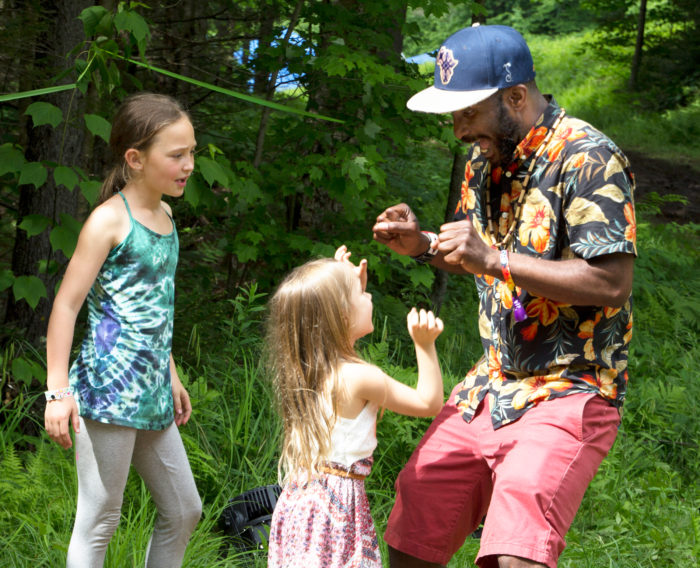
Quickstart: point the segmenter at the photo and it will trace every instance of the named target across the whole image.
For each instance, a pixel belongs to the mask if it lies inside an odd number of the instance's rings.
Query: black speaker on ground
[[[225,534],[233,538],[240,547],[247,549],[262,549],[268,539],[271,517],[282,488],[276,484],[272,484],[252,489],[230,499],[220,518],[220,524]]]

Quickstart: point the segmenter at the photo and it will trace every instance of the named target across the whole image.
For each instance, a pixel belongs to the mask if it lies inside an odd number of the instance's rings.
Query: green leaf
[[[366,173],[368,162],[367,158],[360,156],[356,156],[343,164],[343,172],[346,173],[351,180],[356,183],[360,183],[364,173]]]
[[[63,213],[61,215],[61,224],[53,228],[49,237],[50,242],[54,251],[62,251],[66,257],[70,258],[74,252],[77,242],[81,227],[81,224],[70,215]]]
[[[29,304],[32,309],[35,309],[40,299],[47,297],[45,285],[37,276],[20,276],[15,278],[12,288],[15,300],[19,301],[23,299]]]
[[[8,288],[14,283],[15,277],[11,270],[7,269],[3,269],[5,270],[0,271],[0,292]]]
[[[364,125],[364,132],[369,138],[374,139],[378,133],[382,130],[381,126],[380,126],[371,120],[369,118]]]
[[[100,182],[92,180],[87,180],[85,181],[81,181],[79,185],[82,194],[91,206],[95,204],[99,196],[100,189],[102,184]]]
[[[19,228],[24,230],[29,238],[42,233],[50,224],[52,220],[45,216],[37,214],[32,214],[24,217],[19,225]]]
[[[207,185],[202,180],[201,174],[191,176],[187,181],[187,185],[185,188],[185,201],[195,208],[199,205],[202,200],[202,198],[207,191],[211,191]],[[201,161],[201,158],[197,159]]]
[[[93,114],[85,114],[84,117],[85,122],[88,129],[92,134],[98,136],[108,143],[111,131],[111,124],[101,116]]]
[[[107,9],[101,6],[92,6],[83,10],[78,17],[83,22],[85,37],[89,38],[94,35],[103,17],[108,14]]]
[[[73,82],[72,84],[62,85],[38,89],[5,95],[0,95],[0,102],[4,102],[36,96],[40,96],[57,92],[74,89],[76,86]]]
[[[409,275],[411,282],[414,287],[424,286],[426,289],[430,290],[434,279],[434,273],[427,265],[423,265],[412,268],[409,272]]]
[[[71,191],[78,185],[79,179],[74,170],[68,166],[57,166],[54,170],[54,179],[57,186],[62,185]]]
[[[30,385],[33,377],[32,367],[24,358],[20,357],[13,360],[11,366],[12,375],[18,382],[23,383],[28,386]]]
[[[138,42],[140,42],[148,37],[149,31],[148,25],[141,15],[132,11],[121,11],[114,17],[114,23],[118,30],[130,32]]]
[[[214,182],[218,182],[222,187],[228,187],[229,183],[229,176],[221,165],[216,161],[206,157],[199,157],[197,160],[197,165],[201,174],[210,186],[214,186]]]
[[[244,263],[253,260],[257,260],[259,251],[258,247],[242,243],[236,243],[234,251],[236,255],[239,262]]]
[[[31,115],[34,127],[37,127],[44,124],[49,124],[54,128],[63,121],[63,113],[57,106],[44,102],[34,102],[27,107],[25,114]]]
[[[251,204],[263,197],[263,193],[255,182],[250,179],[239,179],[235,189],[241,200],[247,204]]]
[[[48,176],[48,173],[45,167],[39,162],[25,162],[20,169],[19,185],[24,185],[33,184],[37,189],[45,183]]]
[[[4,175],[9,172],[19,172],[25,161],[23,153],[16,147],[10,143],[7,143],[0,146],[0,176]]]
[[[59,214],[61,224],[73,232],[77,236],[80,232],[82,228],[82,223],[70,215],[66,213],[61,213]]]
[[[323,170],[316,166],[312,166],[308,171],[309,179],[313,181],[318,181],[322,179],[324,174]]]

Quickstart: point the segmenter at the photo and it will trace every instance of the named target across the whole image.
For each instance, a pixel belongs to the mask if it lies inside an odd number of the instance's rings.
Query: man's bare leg
[[[543,564],[526,559],[518,557],[502,555],[498,557],[498,564],[499,568],[547,568],[546,564]]]
[[[444,568],[444,565],[428,562],[409,555],[388,546],[389,551],[390,567],[393,568]]]

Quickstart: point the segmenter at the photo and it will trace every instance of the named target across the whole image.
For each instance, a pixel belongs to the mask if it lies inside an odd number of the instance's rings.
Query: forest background
[[[474,21],[513,25],[527,37],[532,49],[541,90],[553,93],[570,114],[583,118],[610,135],[631,158],[637,177],[638,257],[635,275],[635,330],[630,359],[631,384],[618,440],[590,487],[568,538],[560,566],[619,567],[697,566],[700,538],[697,406],[700,401],[698,337],[698,175],[700,171],[699,4],[694,0],[532,0],[447,2],[443,0],[284,0],[132,2],[72,0],[0,0],[0,317],[3,323],[0,333],[0,567],[58,566],[63,563],[74,516],[76,487],[72,454],[49,442],[43,431],[44,339],[51,302],[109,161],[106,143],[112,111],[127,94],[142,90],[165,92],[181,100],[192,114],[199,143],[195,171],[182,200],[171,201],[182,242],[177,285],[174,355],[194,405],[193,419],[182,431],[206,511],[187,552],[185,566],[265,566],[264,553],[243,550],[225,535],[219,522],[229,499],[247,490],[276,482],[279,430],[268,383],[259,362],[266,299],[284,273],[312,257],[327,256],[342,242],[369,264],[377,330],[360,345],[364,356],[404,382],[415,381],[415,364],[404,315],[413,304],[438,310],[447,326],[438,343],[447,393],[479,356],[475,290],[470,278],[455,278],[397,256],[372,242],[370,229],[376,214],[397,201],[409,202],[427,227],[437,227],[453,211],[466,151],[453,139],[449,117],[411,113],[404,106],[409,96],[432,82],[432,55],[446,36]],[[429,422],[386,414],[378,426],[379,448],[367,486],[380,538],[393,500],[393,481]],[[141,566],[155,512],[136,475],[129,478],[121,524],[108,550],[106,567]],[[470,566],[478,548],[478,535],[472,536],[449,566]]]

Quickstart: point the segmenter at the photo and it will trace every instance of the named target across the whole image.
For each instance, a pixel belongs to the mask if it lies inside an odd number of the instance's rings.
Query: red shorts
[[[433,422],[396,481],[397,496],[384,537],[389,547],[426,561],[445,565],[486,516],[476,563],[482,567],[496,567],[498,555],[518,556],[556,568],[558,558],[565,546],[564,538],[579,507],[586,489],[615,440],[620,419],[618,410],[596,394],[576,394],[540,403],[514,422],[494,431],[486,403],[482,403],[471,423],[466,423],[455,406],[453,392],[447,404]]]

